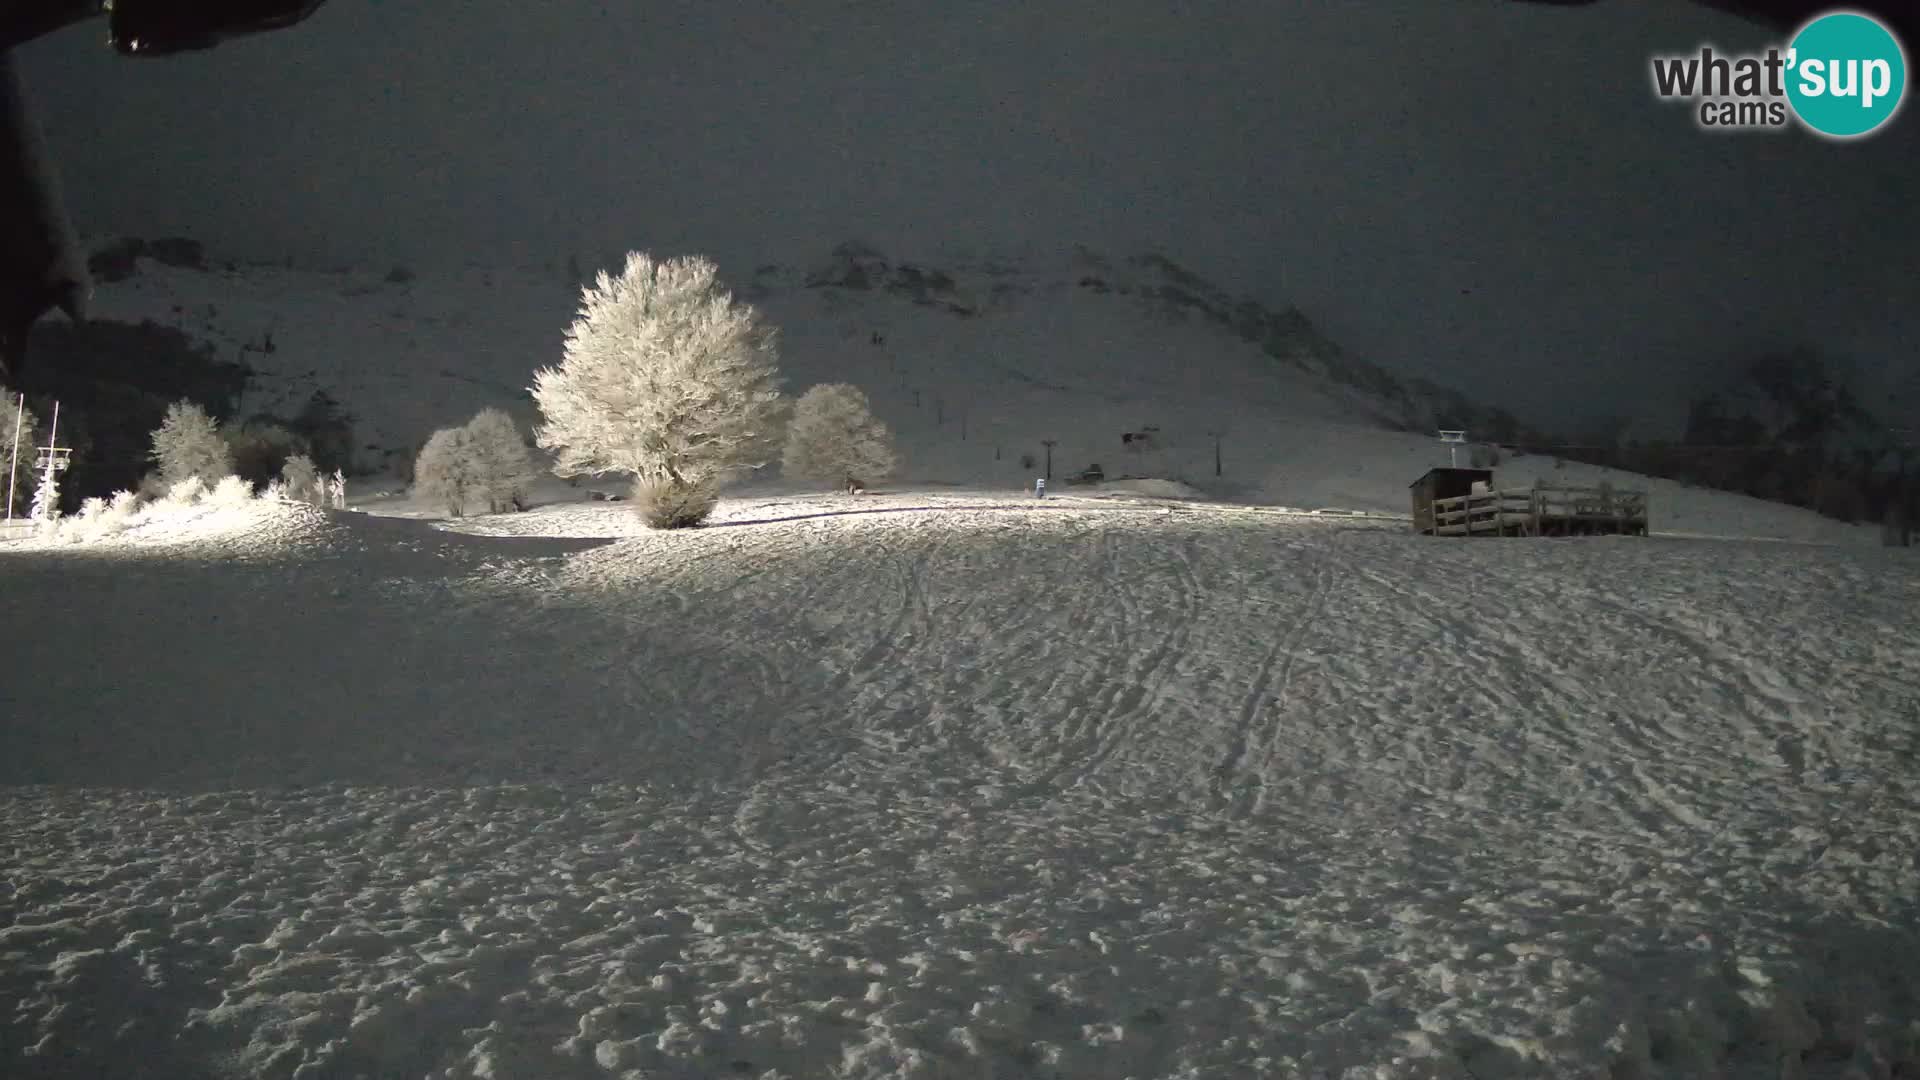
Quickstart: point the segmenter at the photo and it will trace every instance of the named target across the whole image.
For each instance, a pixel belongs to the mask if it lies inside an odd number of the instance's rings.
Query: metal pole
[[[11,523],[13,512],[17,474],[19,440],[23,423],[24,409],[24,392],[19,397],[9,476],[9,485],[6,520]]]

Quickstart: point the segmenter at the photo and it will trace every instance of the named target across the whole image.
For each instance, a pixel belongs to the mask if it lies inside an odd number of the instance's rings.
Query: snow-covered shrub
[[[782,471],[790,477],[828,482],[853,490],[889,475],[896,466],[893,439],[886,425],[872,416],[866,394],[846,382],[812,386],[794,405],[783,452]]]
[[[633,483],[631,498],[634,509],[651,528],[662,529],[684,528],[698,525],[709,516],[717,504],[718,495],[712,488],[701,486],[691,487],[666,480],[642,478]]]
[[[98,538],[103,534],[102,524],[108,509],[106,500],[97,496],[84,500],[78,514],[61,521],[59,528],[61,538],[75,542],[89,542]]]
[[[137,498],[143,503],[157,502],[166,498],[170,487],[162,478],[159,472],[155,471],[143,475],[136,490]]]
[[[215,483],[234,472],[231,451],[211,417],[198,405],[182,399],[169,406],[162,424],[152,435],[151,456],[158,466],[162,482],[172,487],[192,476],[199,476],[207,483]]]
[[[123,532],[131,526],[138,512],[139,498],[134,492],[122,490],[110,500],[95,497],[85,500],[78,514],[63,520],[59,526],[59,539],[76,543],[89,543],[108,538]]]
[[[207,493],[206,483],[197,472],[172,485],[168,490],[165,501],[181,506],[190,506],[199,502]]]
[[[244,479],[237,475],[229,475],[219,481],[207,495],[207,501],[217,506],[230,509],[244,506],[253,501],[254,496],[251,485]]]
[[[471,435],[465,427],[440,429],[429,439],[415,463],[415,488],[418,493],[444,506],[452,517],[463,516],[467,500],[475,495],[478,485],[474,471]]]
[[[526,488],[535,474],[533,460],[521,431],[507,413],[497,408],[482,409],[466,426],[472,473],[477,487],[476,496],[485,499],[490,513],[524,507]]]
[[[283,481],[275,479],[267,484],[260,497],[264,500],[277,502],[288,501],[287,489]]]
[[[322,502],[320,477],[312,460],[304,454],[295,454],[287,459],[280,473],[280,483],[283,498],[292,501],[318,505]]]
[[[717,267],[702,257],[657,260],[635,251],[617,278],[603,272],[583,292],[580,312],[567,331],[562,363],[536,371],[532,392],[544,419],[535,436],[539,446],[556,452],[555,472],[562,477],[616,473],[634,476],[671,511],[662,518],[693,525],[684,515],[711,498],[733,475],[765,466],[776,452],[782,411],[775,334],[751,305],[738,302],[717,283]]]

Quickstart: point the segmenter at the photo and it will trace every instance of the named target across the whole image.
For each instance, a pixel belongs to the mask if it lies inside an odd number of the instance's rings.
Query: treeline
[[[1920,449],[1897,436],[1860,406],[1845,379],[1835,376],[1832,362],[1815,348],[1801,346],[1755,355],[1739,365],[1728,392],[1700,397],[1691,403],[1683,435],[1677,442],[1601,440],[1597,444],[1547,450],[1561,457],[1795,505],[1850,523],[1887,523],[1904,535],[1920,507],[1920,477],[1913,468]]]
[[[1696,444],[1685,442],[1630,443],[1616,447],[1591,446],[1541,449],[1568,459],[1799,506],[1845,522],[1912,523],[1920,506],[1920,479],[1911,468],[1911,450],[1833,452],[1812,446]]]

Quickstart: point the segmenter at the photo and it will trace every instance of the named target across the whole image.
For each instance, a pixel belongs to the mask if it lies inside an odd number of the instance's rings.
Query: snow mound
[[[52,548],[105,552],[151,549],[191,550],[203,554],[218,550],[254,556],[294,546],[325,526],[325,513],[310,506],[258,499],[228,505],[209,499],[186,501],[165,499],[143,506],[121,524],[97,530],[86,528],[84,522],[74,517],[61,518],[54,526],[23,530],[11,544],[24,551]]]
[[[1180,481],[1160,478],[1122,478],[1103,482],[1098,489],[1103,493],[1131,494],[1155,498],[1189,500],[1205,499],[1210,498],[1206,492]]]

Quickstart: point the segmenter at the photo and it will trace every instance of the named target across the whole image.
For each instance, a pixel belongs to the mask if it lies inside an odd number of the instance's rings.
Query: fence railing
[[[1492,490],[1433,500],[1431,505],[1432,533],[1436,535],[1477,535],[1482,534],[1532,536],[1566,533],[1621,533],[1645,535],[1648,522],[1648,499],[1645,490],[1602,487],[1541,486],[1519,490]]]

